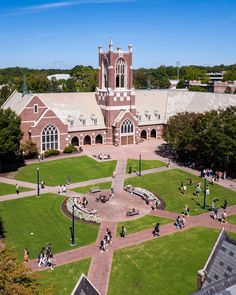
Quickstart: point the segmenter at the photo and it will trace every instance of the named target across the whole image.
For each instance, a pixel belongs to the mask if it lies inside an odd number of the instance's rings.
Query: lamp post
[[[204,178],[204,198],[203,207],[205,210],[206,206],[206,175]]]
[[[72,220],[71,235],[71,239],[72,243],[71,241],[71,246],[75,246],[75,242],[74,229],[74,211],[75,203],[74,205],[74,200],[73,198],[72,213]]]
[[[141,153],[139,156],[139,176],[141,176]]]
[[[39,178],[40,180],[39,173],[39,168],[37,168],[37,195],[39,198],[40,194],[40,189]]]

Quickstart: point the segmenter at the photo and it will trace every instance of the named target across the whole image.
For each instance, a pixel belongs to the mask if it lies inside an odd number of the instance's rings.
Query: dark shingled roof
[[[81,274],[80,278],[71,294],[72,295],[102,295],[94,286],[88,279],[84,274]]]
[[[193,294],[204,295],[225,295],[236,294],[236,241],[229,237],[226,232],[222,229],[220,234],[208,259],[203,269],[199,273],[205,273],[205,280],[203,284],[201,289]]]

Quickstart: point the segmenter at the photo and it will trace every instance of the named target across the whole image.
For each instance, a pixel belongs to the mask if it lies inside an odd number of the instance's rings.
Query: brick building
[[[196,112],[202,112],[214,109],[224,108],[230,105],[236,105],[236,95],[190,92],[175,90],[135,90],[133,86],[132,51],[132,45],[128,46],[128,51],[124,51],[119,48],[113,51],[113,45],[110,41],[108,52],[103,52],[102,46],[99,46],[99,80],[96,93],[41,93],[35,94],[14,92],[3,105],[4,110],[9,107],[21,117],[21,128],[24,133],[23,141],[30,139],[36,142],[40,151],[51,149],[63,150],[65,146],[71,143],[75,146],[106,144],[123,145],[136,143],[143,139],[156,138],[161,137],[163,126],[167,121],[169,117],[179,112],[191,111]]]

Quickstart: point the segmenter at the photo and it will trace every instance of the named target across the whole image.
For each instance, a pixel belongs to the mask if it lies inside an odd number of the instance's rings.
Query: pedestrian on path
[[[101,253],[103,252],[107,252],[108,250],[106,248],[106,240],[104,239],[102,240],[101,240],[99,248]]]
[[[121,233],[121,237],[124,238],[125,238],[126,234],[126,229],[122,224]]]
[[[227,207],[227,200],[225,198],[223,208],[225,211]]]
[[[18,196],[19,192],[19,187],[17,183],[16,184],[16,193]]]
[[[70,185],[71,181],[70,177],[68,176],[66,180],[67,185]]]
[[[115,178],[116,176],[116,171],[113,171],[112,177]]]
[[[153,231],[153,236],[155,237],[156,236],[160,236],[159,232],[160,234],[160,225],[161,224],[157,223]]]
[[[215,207],[214,210],[214,220],[217,219],[218,221],[219,217],[219,211],[217,207]]]

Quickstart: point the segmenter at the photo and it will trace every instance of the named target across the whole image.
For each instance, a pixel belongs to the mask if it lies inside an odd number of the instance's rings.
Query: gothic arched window
[[[58,134],[59,136],[58,129],[53,125],[48,125],[43,129],[41,139],[42,145],[42,149],[43,151],[51,149],[58,149],[59,146],[58,141]]]
[[[134,131],[134,127],[132,121],[131,121],[127,119],[127,120],[124,121],[121,127],[121,133],[133,133]]]
[[[117,60],[116,65],[116,88],[124,88],[125,86],[126,70],[126,63],[124,59],[121,58]]]
[[[108,62],[106,58],[103,60],[103,76],[104,74],[103,79],[104,79],[103,82],[104,87],[108,88]]]

